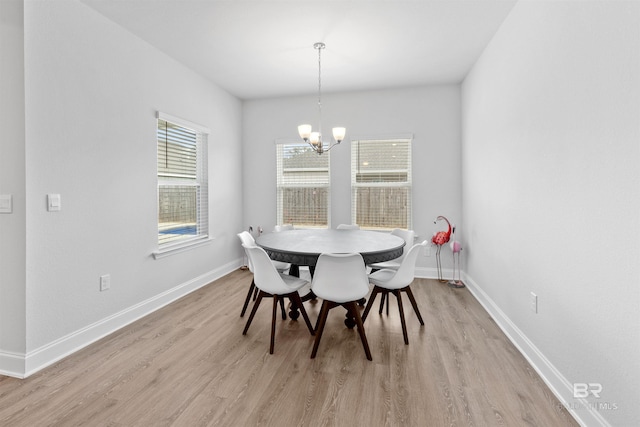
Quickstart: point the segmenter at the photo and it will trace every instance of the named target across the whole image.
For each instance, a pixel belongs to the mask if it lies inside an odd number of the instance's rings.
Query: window
[[[293,224],[297,227],[327,227],[329,222],[329,206],[330,194],[329,171],[329,153],[317,154],[306,143],[277,143],[277,218],[278,224]]]
[[[393,139],[369,139],[352,141],[351,151],[352,222],[368,229],[392,229],[397,228],[412,229],[411,207],[412,193],[411,150],[411,136]]]
[[[208,198],[207,143],[208,129],[158,112],[157,131],[158,158],[157,163],[158,191],[158,245],[160,250],[168,250],[178,244],[184,245],[208,237]]]

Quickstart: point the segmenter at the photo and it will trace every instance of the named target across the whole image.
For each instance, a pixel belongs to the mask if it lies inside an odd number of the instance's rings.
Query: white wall
[[[25,352],[26,309],[25,294],[25,175],[24,66],[24,47],[23,26],[24,10],[22,0],[0,1],[0,127],[4,135],[0,139],[0,194],[13,195],[13,214],[0,214],[0,366],[5,365],[11,370],[24,370],[24,362],[19,356]]]
[[[467,244],[466,273],[472,289],[563,398],[563,404],[574,408],[576,415],[590,425],[607,422],[621,426],[639,425],[640,341],[639,192],[640,90],[640,2],[531,2],[518,2],[463,84],[463,142],[462,146],[464,229]],[[573,383],[602,383],[600,398],[574,399]],[[533,313],[529,306],[530,291],[539,295],[539,313]]]
[[[331,151],[331,223],[334,228],[338,223],[351,223],[350,186],[350,139],[365,136],[385,136],[410,133],[414,135],[413,146],[413,227],[421,239],[430,238],[434,231],[442,230],[444,225],[432,223],[437,215],[444,215],[453,221],[461,223],[460,122],[460,89],[458,84],[405,89],[333,94],[323,94],[323,124],[328,128],[341,125],[347,127],[347,139]],[[281,138],[298,140],[297,125],[303,123],[317,123],[317,96],[244,101],[243,105],[243,149],[244,165],[243,204],[245,208],[243,227],[260,225],[267,231],[271,231],[276,221],[276,199],[275,140]],[[417,264],[421,274],[436,277],[434,254],[430,257],[420,256]],[[452,260],[443,255],[443,265],[450,269]]]
[[[240,257],[228,248],[237,246],[236,231],[241,228],[241,158],[240,154],[241,108],[240,101],[76,0],[53,1],[27,1],[24,8],[25,105],[26,141],[24,145],[24,163],[10,171],[17,177],[26,170],[26,212],[16,212],[26,218],[26,265],[22,287],[26,292],[26,344],[22,355],[25,360],[25,372],[12,374],[27,374],[187,292],[236,268]],[[211,129],[209,145],[211,243],[190,251],[156,260],[151,255],[157,248],[156,151],[156,110],[193,121]],[[46,194],[61,193],[62,211],[46,211]],[[111,274],[111,290],[99,293],[99,276]],[[0,340],[0,353],[21,348]],[[12,297],[19,304],[20,295]]]

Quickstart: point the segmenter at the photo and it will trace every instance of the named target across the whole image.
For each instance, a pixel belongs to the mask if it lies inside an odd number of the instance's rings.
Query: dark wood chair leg
[[[313,349],[311,355],[311,359],[315,358],[325,325],[328,313],[330,309],[330,302],[324,300],[321,309],[320,314],[318,318],[314,343]]]
[[[279,299],[281,310],[282,319],[285,320],[286,320],[287,316],[284,304],[284,298],[279,298]]]
[[[381,290],[382,297],[381,298],[379,310],[379,314],[382,314],[383,310],[385,306],[385,301],[386,303],[386,314],[389,315],[389,300],[388,295],[389,291],[385,290]]]
[[[417,316],[421,325],[424,325],[424,322],[418,307],[414,296],[409,286],[406,287],[401,290],[406,292],[408,297]]]
[[[404,342],[407,346],[409,344],[408,339],[408,335],[406,327],[406,323],[404,313],[401,295],[401,291],[400,290],[396,290],[392,292],[396,296],[398,304],[399,311],[401,322],[403,332]]]
[[[257,310],[258,306],[259,306],[264,294],[262,291],[260,291],[257,298],[256,302],[255,302],[251,312],[244,329],[243,331],[243,335],[247,335],[246,334],[253,319]]]
[[[365,353],[366,357],[369,361],[372,361],[372,358],[365,332],[362,320],[360,316],[355,302],[347,303],[347,310],[351,311],[356,323],[357,329],[361,339]]]
[[[278,295],[273,295],[272,319],[271,331],[270,346],[270,354],[273,354],[274,350],[275,335],[276,323],[276,315],[278,303],[279,298]]]
[[[289,297],[293,304],[298,307],[300,311],[311,334],[311,335],[315,335],[315,332],[311,324],[310,320],[302,302],[302,301],[298,292],[295,292],[291,294],[290,293]]]
[[[373,304],[380,290],[381,289],[376,286],[374,286],[374,287],[369,298],[366,306],[361,318],[363,323],[364,323]],[[382,298],[384,298],[384,293],[382,293]]]
[[[252,278],[252,281],[242,309],[240,317],[243,317],[245,313],[249,303],[251,299],[252,293],[254,293],[255,288],[256,289],[254,280]]]

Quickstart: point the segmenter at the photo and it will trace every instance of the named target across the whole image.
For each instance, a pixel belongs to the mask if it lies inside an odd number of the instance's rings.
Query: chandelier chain
[[[320,141],[322,141],[322,113],[321,90],[321,53],[322,49],[326,46],[322,43],[317,43],[313,46],[318,50],[318,103],[319,121],[319,125],[318,130],[320,133]]]

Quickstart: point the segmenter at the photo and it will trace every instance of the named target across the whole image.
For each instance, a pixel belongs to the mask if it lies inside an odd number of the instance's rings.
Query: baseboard
[[[575,398],[573,394],[573,385],[562,374],[507,316],[470,276],[463,272],[462,277],[463,282],[472,294],[484,308],[509,339],[525,358],[577,422],[584,426],[602,426],[609,427],[610,425],[594,407],[587,400]]]
[[[438,279],[438,273],[437,268],[433,268],[417,267],[415,270],[415,277],[421,278],[432,279]],[[448,280],[452,278],[453,273],[453,269],[442,269],[442,275],[444,279]]]
[[[241,267],[242,260],[238,259],[194,278],[169,290],[148,299],[65,336],[26,354],[19,354],[0,351],[0,374],[20,378],[25,378],[62,359],[137,320],[206,285]]]
[[[0,351],[0,375],[8,376],[18,378],[24,378],[25,366],[25,358],[24,354],[15,353],[11,352],[6,352]]]

